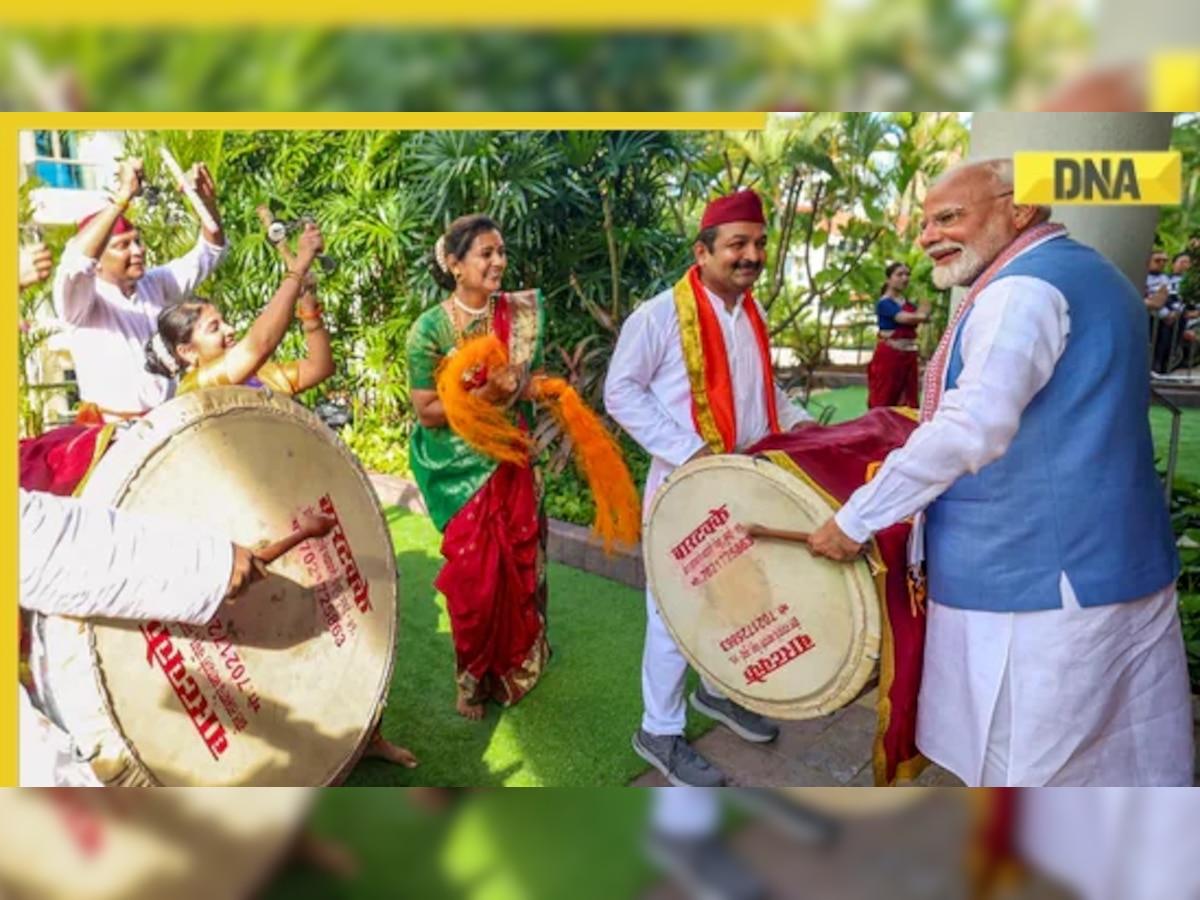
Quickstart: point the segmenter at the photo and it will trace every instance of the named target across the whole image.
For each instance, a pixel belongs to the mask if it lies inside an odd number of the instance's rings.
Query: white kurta
[[[1061,585],[1063,609],[1025,613],[991,613],[948,608],[929,598],[924,674],[918,709],[917,744],[926,755],[970,785],[1191,785],[1193,760],[1189,685],[1173,584],[1139,601],[1081,609],[1064,573]],[[1014,275],[984,287],[962,329],[963,368],[955,389],[946,391],[935,415],[888,457],[874,480],[856,492],[835,518],[846,535],[859,541],[925,508],[960,477],[978,471],[1004,454],[1017,432],[1023,410],[1050,379],[1066,345],[1070,329],[1068,305],[1059,290],[1039,279]]]
[[[643,514],[648,513],[654,495],[668,475],[705,445],[693,422],[691,388],[681,342],[673,291],[669,289],[641,304],[624,323],[607,374],[604,398],[606,411],[653,457],[644,492]],[[803,407],[795,406],[764,369],[754,330],[743,309],[744,297],[729,313],[723,301],[706,291],[705,300],[710,303],[720,324],[728,358],[735,408],[737,450],[746,448],[770,433],[763,378],[772,379],[779,425],[784,431],[812,418]],[[642,676],[644,706],[643,729],[654,735],[682,734],[686,715],[682,694],[688,665],[662,622],[651,594],[647,589],[647,629]],[[765,322],[766,317],[760,305],[759,312]]]
[[[1200,791],[1157,788],[1022,790],[1018,797],[1016,846],[1020,855],[1027,862],[1076,893],[1080,900],[1192,900],[1200,896]]]
[[[114,510],[40,492],[20,491],[21,527],[19,549],[20,607],[35,614],[173,621],[204,625],[216,613],[227,590],[233,564],[233,546],[228,537],[168,518]],[[38,710],[22,685],[19,689],[21,786],[83,786],[97,783],[88,766],[75,758],[70,739]],[[36,684],[46,684],[49,678],[34,616],[30,664]]]
[[[56,272],[53,288],[54,313],[64,323],[82,400],[95,403],[105,410],[127,413],[140,412],[156,407],[170,396],[171,382],[146,371],[144,345],[157,329],[157,318],[161,308],[185,300],[215,269],[227,252],[201,237],[189,253],[162,266],[148,269],[138,281],[133,295],[127,298],[117,286],[96,276],[98,261],[83,256],[74,242],[68,243]]]

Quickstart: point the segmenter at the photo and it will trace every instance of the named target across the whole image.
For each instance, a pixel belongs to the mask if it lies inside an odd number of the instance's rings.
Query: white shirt
[[[19,491],[21,524],[19,547],[20,608],[42,615],[176,621],[204,625],[218,611],[227,590],[233,564],[233,546],[229,538],[174,519],[88,505],[80,501],[39,492]],[[91,771],[74,759],[69,738],[40,713],[22,687],[19,694],[21,786],[95,784]],[[44,650],[39,641],[35,616],[30,661],[36,684],[45,684],[48,677]]]
[[[98,261],[82,255],[75,241],[68,243],[56,272],[53,290],[55,313],[66,326],[67,339],[77,375],[81,398],[113,412],[142,412],[163,403],[170,395],[172,382],[146,372],[144,344],[157,329],[157,318],[161,308],[185,300],[215,269],[227,251],[202,237],[186,255],[159,267],[148,269],[136,283],[134,295],[126,297],[117,285],[97,277]]]
[[[874,479],[855,492],[835,517],[840,528],[854,541],[864,542],[874,534],[924,509],[964,475],[973,474],[1004,455],[1017,433],[1023,411],[1050,379],[1065,348],[1070,329],[1068,307],[1064,295],[1047,282],[1027,276],[1011,276],[993,282],[980,291],[962,327],[961,355],[964,363],[955,388],[944,393],[934,418],[915,429],[904,446],[890,453]]]
[[[606,410],[653,458],[644,493],[644,510],[648,510],[655,493],[668,474],[706,445],[693,423],[691,387],[680,339],[680,329],[672,287],[640,305],[624,323],[613,354],[605,384],[604,400]],[[765,372],[754,329],[743,307],[746,298],[741,298],[730,313],[723,301],[707,290],[700,302],[710,302],[721,327],[731,374],[736,420],[736,449],[742,450],[770,433],[763,378],[769,378],[775,396],[779,425],[784,431],[812,418],[802,407],[795,405],[777,385],[770,371]],[[759,314],[765,323],[766,315],[759,305]]]

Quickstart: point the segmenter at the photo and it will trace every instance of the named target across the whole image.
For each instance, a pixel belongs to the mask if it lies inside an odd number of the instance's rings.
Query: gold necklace
[[[463,304],[455,293],[452,297],[452,322],[456,335],[456,344],[460,346],[473,337],[491,333],[494,319],[495,303],[495,296],[490,296],[486,305],[483,309],[468,312],[470,308]],[[467,315],[471,315],[469,319],[462,321]],[[478,328],[482,321],[483,329]]]

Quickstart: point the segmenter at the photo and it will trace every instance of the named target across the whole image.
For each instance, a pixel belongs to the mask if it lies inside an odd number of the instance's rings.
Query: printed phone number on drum
[[[767,611],[720,642],[720,650],[725,653],[735,648],[759,632],[764,630],[778,622],[779,617],[787,614],[790,607],[786,604],[782,604],[776,609]]]

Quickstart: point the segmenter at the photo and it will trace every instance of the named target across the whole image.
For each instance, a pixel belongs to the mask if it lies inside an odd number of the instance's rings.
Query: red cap
[[[751,222],[766,225],[761,199],[757,193],[752,190],[743,190],[711,201],[706,208],[700,226],[700,231],[718,225],[736,222]]]
[[[120,215],[116,220],[110,232],[110,236],[120,235],[127,232],[136,230],[136,226],[128,219],[124,215]],[[77,227],[79,231],[86,227],[101,211],[99,210],[80,220]]]

